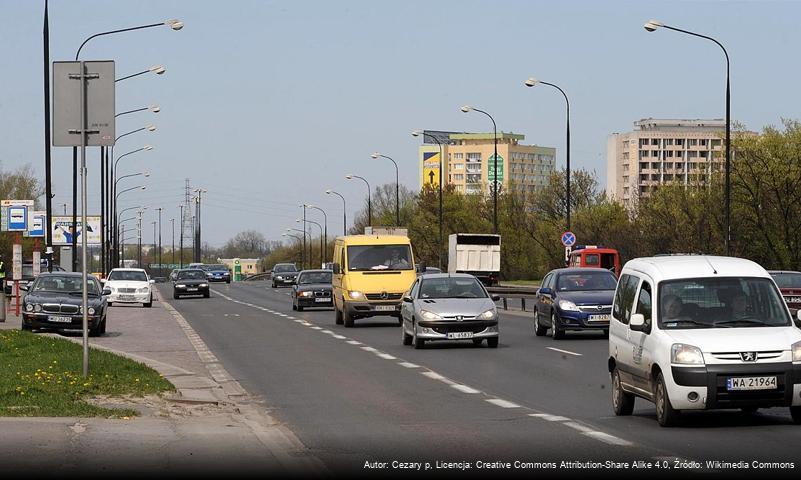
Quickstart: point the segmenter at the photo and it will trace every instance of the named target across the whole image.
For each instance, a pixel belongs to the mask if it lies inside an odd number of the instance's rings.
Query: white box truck
[[[449,235],[448,273],[466,273],[474,275],[487,286],[497,285],[501,266],[500,261],[501,235],[492,234],[457,233]]]

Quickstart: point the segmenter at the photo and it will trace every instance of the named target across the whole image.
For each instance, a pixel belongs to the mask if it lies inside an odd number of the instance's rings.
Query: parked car
[[[536,336],[544,336],[550,328],[552,338],[556,340],[564,337],[566,331],[593,330],[602,330],[605,335],[608,333],[612,303],[617,282],[615,275],[610,271],[602,268],[574,267],[553,270],[546,275],[536,294],[536,304],[534,314],[534,328]]]
[[[116,268],[111,270],[107,279],[104,280],[105,287],[111,290],[108,300],[108,305],[111,306],[114,302],[125,303],[142,303],[144,307],[148,308],[152,307],[152,301],[153,297],[151,288],[151,284],[156,283],[149,278],[145,270],[136,268]]]
[[[780,290],[782,295],[790,310],[793,314],[801,308],[801,272],[793,271],[767,271],[776,283]]]
[[[209,282],[224,282],[230,284],[231,280],[231,273],[227,266],[223,264],[205,264],[198,268],[205,270],[207,278]]]
[[[332,270],[303,270],[298,275],[296,284],[292,286],[292,290],[291,294],[293,303],[293,310],[301,311],[305,308],[314,307],[332,307]]]
[[[21,326],[21,330],[46,329],[67,330],[83,328],[82,301],[83,303],[82,274],[69,272],[40,273],[32,283],[20,287],[28,292],[23,299]],[[88,275],[88,306],[87,310],[89,333],[90,337],[105,334],[107,322],[107,296],[111,291],[102,289],[96,277]]]
[[[498,315],[494,301],[500,300],[498,296],[490,296],[480,281],[470,274],[425,274],[418,277],[408,292],[404,295],[401,308],[402,322],[402,344],[413,345],[417,349],[423,348],[426,341],[453,340],[470,340],[478,346],[486,339],[489,348],[497,348],[499,340]]]
[[[294,263],[280,263],[275,265],[271,271],[272,288],[276,288],[280,285],[291,285],[295,283],[297,278],[298,272],[297,268]]]
[[[183,296],[194,295],[202,295],[206,298],[210,297],[209,283],[207,277],[207,272],[200,269],[183,269],[177,270],[173,284],[173,298],[177,299]]]
[[[766,270],[750,260],[726,257],[690,255],[641,258],[632,260],[624,265],[615,295],[609,337],[608,368],[611,376],[613,409],[616,415],[631,415],[636,396],[655,403],[657,420],[662,427],[674,425],[682,410],[726,409],[739,408],[750,414],[763,407],[789,407],[794,423],[801,424],[801,379],[798,366],[801,361],[801,319],[792,317],[776,285]]]

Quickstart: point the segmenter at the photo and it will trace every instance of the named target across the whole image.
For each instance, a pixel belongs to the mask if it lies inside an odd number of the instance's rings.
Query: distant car
[[[230,284],[231,280],[231,275],[230,271],[226,265],[222,264],[205,264],[198,268],[205,270],[207,278],[209,282],[224,282]]]
[[[790,309],[791,313],[795,314],[797,310],[801,309],[801,272],[795,271],[767,271],[771,276],[778,286],[785,301]]]
[[[292,263],[280,263],[275,265],[271,271],[272,283],[272,287],[276,288],[280,285],[291,285],[295,283],[297,278],[298,273],[297,267]]]
[[[332,307],[332,270],[303,270],[298,274],[297,283],[293,285],[291,294],[293,303],[293,310],[301,311],[305,308],[312,307]]]
[[[207,277],[207,272],[200,269],[184,269],[176,271],[175,279],[173,281],[173,298],[177,299],[183,296],[194,295],[202,295],[206,298],[210,297],[209,283]]]
[[[82,329],[83,319],[82,308],[82,274],[70,272],[41,273],[30,285],[22,286],[28,293],[23,297],[21,327],[23,331],[43,328],[61,330]],[[111,292],[102,288],[96,277],[89,275],[87,279],[88,283],[88,323],[90,336],[99,336],[106,332],[107,319],[107,294]]]
[[[611,271],[602,268],[574,267],[553,270],[546,275],[536,295],[536,305],[534,313],[534,328],[536,336],[544,336],[550,327],[552,338],[556,340],[563,338],[567,330],[601,330],[608,336],[612,305],[617,284],[617,279]]]
[[[152,307],[152,302],[153,298],[151,286],[155,281],[150,279],[144,269],[132,268],[116,268],[111,270],[108,277],[104,282],[105,287],[111,290],[108,300],[108,305],[111,306],[114,302],[125,303],[142,303],[144,307],[148,308]]]
[[[401,308],[402,322],[402,344],[413,345],[417,349],[423,348],[426,341],[449,340],[470,340],[478,346],[486,339],[489,348],[497,348],[499,340],[498,313],[494,302],[500,297],[489,295],[480,281],[470,274],[425,274],[418,277],[404,297]]]

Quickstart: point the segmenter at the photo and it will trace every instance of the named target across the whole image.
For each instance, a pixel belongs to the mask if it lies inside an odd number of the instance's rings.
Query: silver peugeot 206
[[[488,347],[497,348],[499,339],[498,315],[495,303],[500,297],[488,293],[482,284],[474,276],[466,274],[425,274],[418,277],[404,297],[401,308],[402,322],[402,340],[404,345],[413,345],[417,349],[423,348],[426,341],[441,340],[472,340],[473,344],[480,345],[486,338]]]

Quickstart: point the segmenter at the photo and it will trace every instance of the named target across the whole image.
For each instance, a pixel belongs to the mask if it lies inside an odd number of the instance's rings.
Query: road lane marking
[[[595,430],[591,428],[585,426],[572,421],[568,421],[570,422],[565,422],[563,423],[564,425],[579,431],[583,433],[587,433],[594,432]]]
[[[567,417],[561,416],[548,414],[540,413],[538,414],[528,414],[532,417],[537,417],[552,422],[563,422],[571,420]]]
[[[341,335],[335,334],[333,336],[334,338],[342,340],[347,339],[347,337]]]
[[[318,326],[312,326],[312,324],[307,324],[311,329],[316,330],[322,330],[322,328]]]
[[[451,387],[464,393],[471,394],[476,394],[480,393],[480,391],[466,385],[456,384],[452,384]]]
[[[420,366],[416,364],[408,362],[401,362],[398,364],[406,368],[420,368]]]
[[[585,435],[589,437],[611,445],[620,446],[632,446],[633,443],[619,438],[615,436],[603,432],[597,431],[585,433]]]
[[[378,356],[384,359],[391,360],[395,360],[398,358],[389,354],[383,353],[377,353],[377,357]]]
[[[352,345],[362,345],[362,343],[354,340],[350,340],[350,341],[345,342]]]
[[[490,399],[485,399],[486,402],[493,404],[502,408],[521,408],[521,406],[512,402],[505,400],[497,398]]]
[[[571,355],[576,356],[582,356],[583,354],[573,352],[556,348],[552,347],[546,347],[546,348],[554,351]]]
[[[377,352],[377,350],[375,348],[367,346],[363,346],[365,347],[359,347],[363,350],[370,352]]]

